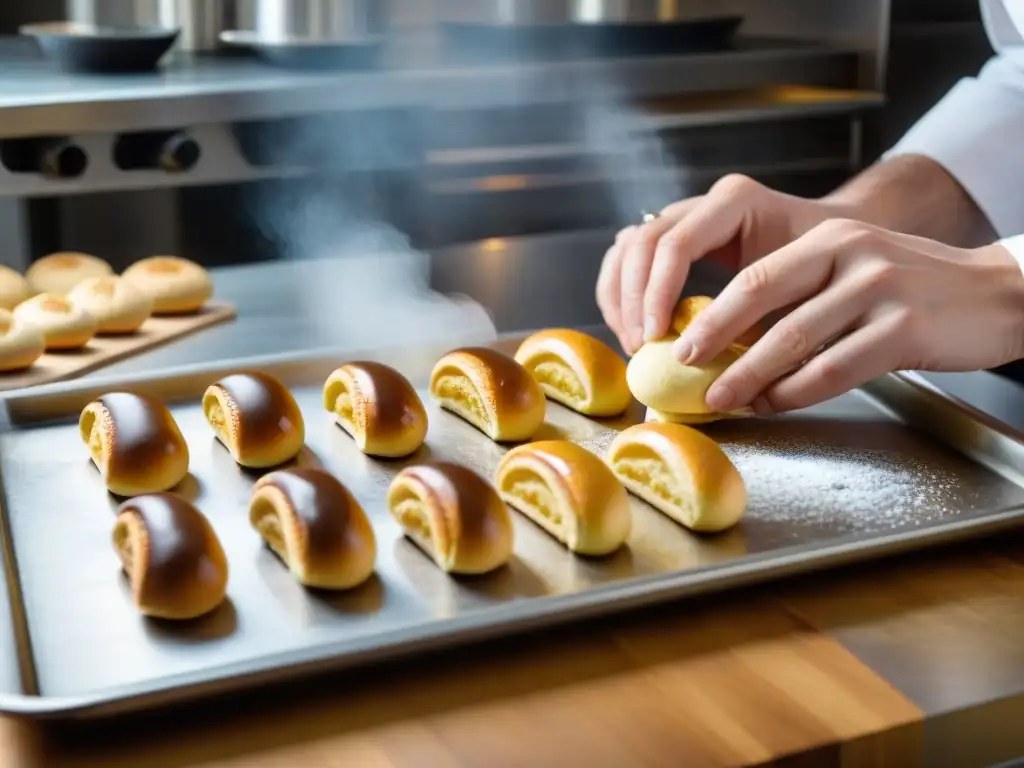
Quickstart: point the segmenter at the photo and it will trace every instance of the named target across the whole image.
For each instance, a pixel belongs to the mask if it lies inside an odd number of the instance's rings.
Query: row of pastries
[[[108,261],[88,254],[64,252],[46,255],[32,263],[24,275],[9,267],[0,266],[0,372],[28,369],[46,352],[79,350],[97,335],[122,335],[136,333],[151,316],[190,314],[202,308],[213,293],[212,281],[206,270],[192,261],[174,256],[155,256],[139,260],[117,276]]]
[[[609,346],[579,331],[556,328],[531,335],[512,357],[491,348],[464,348],[449,352],[434,364],[428,392],[443,410],[468,422],[495,442],[518,443],[503,456],[492,478],[447,461],[415,462],[398,471],[388,488],[385,505],[406,536],[448,574],[482,574],[506,565],[515,550],[511,509],[528,518],[568,550],[582,556],[604,556],[622,547],[632,531],[630,492],[691,531],[716,532],[732,527],[745,513],[748,492],[740,473],[714,439],[686,425],[658,419],[629,427],[617,435],[603,456],[566,440],[532,440],[545,419],[548,398],[591,417],[620,415],[631,403],[628,367]],[[169,409],[156,399],[128,392],[111,392],[86,405],[80,417],[80,435],[111,493],[129,498],[118,509],[113,544],[130,579],[137,607],[146,615],[172,619],[192,618],[214,609],[226,596],[229,563],[208,519],[191,503],[169,491],[189,473],[189,448]],[[340,480],[321,468],[280,467],[298,456],[305,442],[305,422],[295,398],[280,381],[262,371],[232,374],[209,385],[201,405],[210,430],[242,467],[269,470],[253,486],[249,503],[249,524],[301,584],[324,589],[350,589],[366,581],[374,571],[377,547],[374,530],[359,501]],[[426,442],[428,430],[427,410],[412,384],[397,370],[381,363],[357,361],[343,364],[323,384],[323,408],[367,456],[383,459],[410,457]]]

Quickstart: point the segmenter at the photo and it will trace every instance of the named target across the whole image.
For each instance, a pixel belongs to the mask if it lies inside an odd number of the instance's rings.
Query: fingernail
[[[706,396],[706,404],[715,411],[724,412],[734,409],[736,402],[736,397],[735,393],[727,384],[716,384],[709,389]]]
[[[673,347],[673,353],[680,361],[684,365],[688,364],[694,355],[694,348],[691,342],[682,337],[676,341]]]
[[[655,337],[657,333],[657,318],[653,315],[648,315],[645,317],[644,328],[644,342],[652,341]]]

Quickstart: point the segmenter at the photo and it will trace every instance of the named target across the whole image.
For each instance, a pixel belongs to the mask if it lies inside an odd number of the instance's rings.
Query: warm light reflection
[[[503,175],[489,177],[477,180],[475,186],[480,189],[486,191],[504,191],[522,189],[526,188],[528,184],[527,177],[520,175]]]
[[[481,245],[482,250],[486,252],[500,252],[505,250],[507,246],[506,241],[501,238],[490,238],[483,241]]]

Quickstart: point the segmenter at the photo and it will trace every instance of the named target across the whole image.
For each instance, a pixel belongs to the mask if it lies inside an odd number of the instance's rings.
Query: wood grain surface
[[[681,602],[646,611],[296,685],[123,720],[43,729],[0,720],[0,765],[120,768],[340,766],[411,768],[546,766],[716,767],[745,765],[874,767],[879,766],[988,766],[1024,752],[1024,735],[1018,725],[1024,693],[1024,537],[1015,536],[792,580],[724,596]]]
[[[116,362],[148,351],[211,326],[233,319],[237,309],[229,303],[211,302],[199,312],[191,315],[150,317],[138,332],[129,335],[97,336],[82,350],[46,353],[30,368],[24,371],[0,373],[0,392],[72,379]]]

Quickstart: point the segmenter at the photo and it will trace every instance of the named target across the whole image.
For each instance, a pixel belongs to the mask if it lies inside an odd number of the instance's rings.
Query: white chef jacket
[[[1024,58],[1000,53],[989,61],[976,77],[963,78],[886,153],[886,157],[914,154],[930,157],[944,167],[964,188],[987,217],[1004,245],[1024,267]],[[983,16],[989,36],[998,47],[998,39],[1005,39],[1006,29],[994,30],[994,24],[1014,25],[1020,33],[1024,24],[1024,4],[1019,0],[1002,0],[1006,10],[995,16],[983,0]]]

